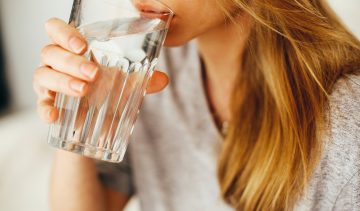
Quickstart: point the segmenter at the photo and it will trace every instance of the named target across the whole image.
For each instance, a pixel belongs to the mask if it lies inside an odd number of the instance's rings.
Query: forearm
[[[91,159],[79,156],[75,154],[63,151],[56,152],[51,178],[50,191],[50,202],[51,210],[56,211],[103,211],[107,209],[106,206],[105,191],[98,179],[94,161]]]

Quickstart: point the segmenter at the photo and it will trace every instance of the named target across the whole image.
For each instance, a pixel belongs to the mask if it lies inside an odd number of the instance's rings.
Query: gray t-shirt
[[[160,57],[159,70],[166,71],[170,78],[170,84],[162,93],[146,96],[130,142],[129,148],[124,161],[120,164],[98,163],[99,176],[103,184],[116,190],[130,194],[136,193],[140,200],[142,211],[195,211],[199,210],[214,211],[222,211],[233,210],[222,201],[216,175],[217,160],[221,149],[222,138],[214,122],[209,109],[202,81],[200,61],[195,41],[181,47],[165,49]],[[325,147],[321,161],[312,178],[304,196],[297,204],[295,210],[360,210],[360,105],[360,76],[351,76],[351,78],[342,79],[337,83],[334,91],[331,96],[329,112],[331,123],[328,127],[324,141]]]

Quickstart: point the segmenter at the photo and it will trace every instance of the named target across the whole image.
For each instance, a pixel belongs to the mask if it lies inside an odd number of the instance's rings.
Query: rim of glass
[[[156,3],[161,5],[162,6],[167,10],[165,14],[168,13],[172,15],[174,15],[174,13],[172,9],[166,4],[160,0],[150,0],[150,2],[156,2]],[[115,2],[111,0],[100,0],[102,1],[112,5],[116,7],[118,7],[118,5],[114,4]],[[135,6],[135,3],[132,4]],[[157,11],[153,11],[151,12],[155,12]],[[81,2],[80,0],[79,3]],[[128,0],[130,1],[132,0]]]
[[[69,19],[68,18],[68,23],[73,25],[77,25],[76,23],[78,22],[80,5],[87,0],[73,0],[73,3]],[[164,15],[165,16],[167,16],[167,20],[168,24],[166,25],[169,25],[169,23],[174,16],[175,14],[171,8],[161,0],[150,0],[150,2],[153,2],[161,6],[161,8],[167,11],[158,12],[156,11],[151,11],[151,12]],[[116,2],[112,0],[95,0],[97,1],[101,1],[105,3],[109,4],[115,7],[121,7],[120,5],[116,5]],[[136,8],[135,4],[136,3],[132,2],[133,6]],[[143,2],[144,4],[147,2]],[[140,10],[137,11],[141,12]],[[149,2],[149,0],[146,1]],[[128,0],[131,1],[133,0]]]

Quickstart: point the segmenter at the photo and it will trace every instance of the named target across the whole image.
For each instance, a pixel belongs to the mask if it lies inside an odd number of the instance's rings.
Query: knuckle
[[[77,79],[75,79],[70,76],[68,77],[64,77],[60,79],[62,80],[58,80],[59,82],[58,87],[59,85],[59,91],[60,89],[62,93],[67,94],[76,94],[76,92],[71,89],[71,82]]]
[[[79,94],[80,97],[83,97],[87,95],[89,91],[89,88],[87,84],[84,86],[84,90],[81,92]]]
[[[54,99],[47,96],[43,99],[43,105],[50,107],[53,107],[54,105]]]
[[[33,88],[38,98],[41,98],[43,95],[43,89],[45,89],[41,86],[40,82],[37,81],[33,83]]]
[[[37,112],[41,119],[43,121],[47,123],[49,122],[47,118],[47,112],[46,108],[42,107],[38,107]]]
[[[86,60],[81,58],[80,57],[69,52],[64,55],[63,62],[65,68],[66,66],[67,72],[68,74],[74,77],[79,77],[81,78],[80,68],[83,63],[87,61]]]
[[[59,19],[55,17],[52,17],[48,19],[45,23],[45,29],[48,30],[50,29],[52,25],[59,21]]]
[[[69,67],[67,68],[72,69],[71,66],[72,68],[75,64],[76,62],[76,57],[72,54],[69,52],[68,52],[64,54],[63,57],[63,62],[64,66]]]
[[[41,67],[37,68],[34,72],[33,77],[33,82],[32,80],[34,88],[36,88],[39,80],[39,78],[41,74],[43,68]]]
[[[39,110],[40,109],[43,107],[43,99],[39,96],[36,102],[36,104]]]
[[[53,45],[49,45],[45,46],[43,49],[42,47],[41,54],[41,59],[42,61],[46,61],[48,57],[49,56],[52,49],[53,49]]]

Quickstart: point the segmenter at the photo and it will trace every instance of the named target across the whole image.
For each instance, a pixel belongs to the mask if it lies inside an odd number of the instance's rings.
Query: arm
[[[55,157],[51,178],[50,191],[50,204],[51,210],[56,211],[101,211],[107,210],[111,211],[116,210],[122,210],[130,198],[130,196],[116,192],[102,186],[102,185],[98,179],[95,164],[92,159],[81,157],[75,154],[62,151],[58,151]]]

